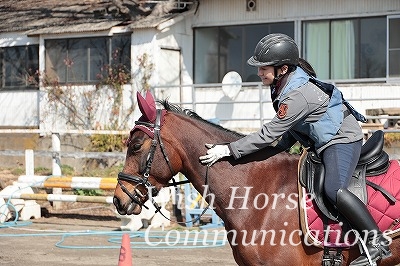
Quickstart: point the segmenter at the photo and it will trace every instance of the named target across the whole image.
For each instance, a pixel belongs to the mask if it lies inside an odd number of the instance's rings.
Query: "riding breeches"
[[[329,200],[336,206],[336,199],[337,191],[341,188],[347,188],[350,182],[353,173],[357,165],[360,155],[362,143],[362,140],[350,143],[342,144],[334,144],[326,148],[322,153],[322,160],[325,167],[325,180],[324,185],[325,193]]]

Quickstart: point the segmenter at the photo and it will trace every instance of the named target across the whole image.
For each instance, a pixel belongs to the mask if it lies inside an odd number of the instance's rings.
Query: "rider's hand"
[[[206,155],[202,156],[199,157],[199,161],[200,160],[202,164],[206,164],[210,166],[220,159],[231,155],[229,150],[228,145],[219,145],[209,144],[205,144],[205,146],[210,150],[208,150]]]

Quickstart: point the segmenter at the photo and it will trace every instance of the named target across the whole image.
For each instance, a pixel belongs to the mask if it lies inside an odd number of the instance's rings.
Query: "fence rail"
[[[2,198],[9,199],[17,199],[32,200],[47,201],[54,202],[52,201],[67,202],[76,202],[97,203],[107,203],[112,204],[113,202],[113,197],[111,196],[82,196],[76,195],[54,194],[30,194],[16,193],[12,193],[14,194],[6,195],[1,195]]]
[[[130,134],[128,130],[123,131],[117,130],[65,130],[61,130],[53,131],[37,129],[0,129],[0,134],[34,134],[47,135],[58,134],[62,135],[67,134],[74,134],[93,135],[97,134],[116,135],[125,135]]]
[[[22,183],[26,185],[31,187],[42,188],[49,188],[84,189],[93,189],[114,190],[116,186],[117,182],[117,178],[106,178],[98,177],[64,176],[57,177],[47,176],[25,175],[21,175],[18,179],[18,183]]]
[[[126,155],[125,153],[121,152],[63,152],[61,151],[56,154],[60,156],[60,157],[80,159],[86,158],[97,159],[124,159]],[[25,156],[25,150],[0,150],[0,156]],[[56,152],[52,151],[41,151],[43,150],[37,151],[35,149],[34,154],[43,157],[54,157]]]

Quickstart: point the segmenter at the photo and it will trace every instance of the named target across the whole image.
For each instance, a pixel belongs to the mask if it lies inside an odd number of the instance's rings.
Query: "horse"
[[[203,119],[193,111],[182,109],[166,100],[158,102],[163,106],[157,110],[152,94],[148,93],[145,98],[138,93],[138,102],[142,115],[132,130],[128,139],[125,165],[118,177],[118,181],[114,194],[114,204],[118,212],[123,215],[139,214],[151,192],[156,194],[162,187],[168,186],[171,179],[179,172],[183,174],[216,212],[223,222],[235,261],[239,265],[294,265],[321,266],[322,249],[305,243],[300,224],[298,200],[298,163],[300,156],[284,152],[278,153],[274,147],[266,148],[237,160],[227,157],[210,166],[202,165],[198,158],[206,153],[205,143],[229,143],[244,136]],[[400,238],[395,238],[390,245],[393,256],[382,261],[380,266],[400,264]],[[343,250],[343,265],[347,265],[361,254],[358,248]]]

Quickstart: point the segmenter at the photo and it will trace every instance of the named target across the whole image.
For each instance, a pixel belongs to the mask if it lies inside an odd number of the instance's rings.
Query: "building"
[[[400,94],[400,0],[379,1],[365,0],[344,1],[293,0],[273,1],[265,0],[125,1],[89,0],[85,1],[23,0],[15,1],[9,0],[0,2],[0,54],[1,58],[0,109],[0,128],[34,128],[46,131],[66,128],[69,114],[59,106],[50,105],[45,89],[51,85],[34,74],[44,75],[58,86],[68,86],[72,89],[94,88],[104,66],[115,63],[123,65],[132,78],[126,82],[122,104],[127,108],[134,105],[133,92],[142,89],[145,82],[156,92],[158,98],[167,98],[195,110],[204,118],[217,118],[224,126],[245,131],[255,128],[273,116],[273,111],[270,105],[268,88],[261,88],[255,69],[246,65],[246,61],[252,54],[254,48],[259,39],[269,33],[282,32],[292,36],[299,45],[302,57],[312,63],[320,78],[336,83],[346,97],[356,108],[365,113],[367,109],[399,107]],[[104,113],[112,107],[112,103],[107,103],[106,97],[99,100],[102,104],[95,114],[100,117],[100,129],[112,118]],[[221,85],[226,74],[232,71],[239,73],[241,82],[235,79],[235,86]],[[83,122],[75,124],[78,128],[89,127]]]

